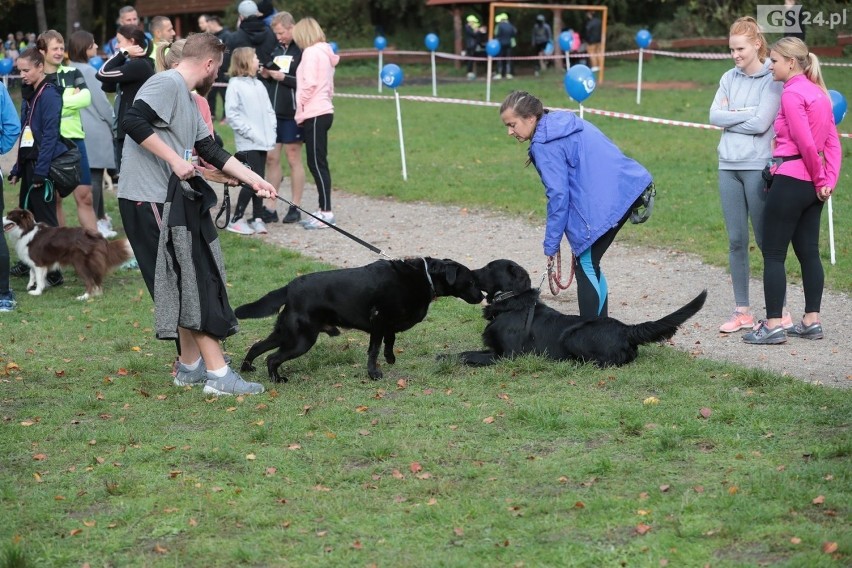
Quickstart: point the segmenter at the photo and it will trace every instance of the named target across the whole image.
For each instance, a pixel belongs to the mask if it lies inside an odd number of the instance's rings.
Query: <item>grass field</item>
[[[451,300],[438,301],[423,324],[397,338],[397,362],[378,383],[366,378],[366,335],[355,332],[321,340],[309,354],[283,366],[291,381],[273,386],[261,373],[246,376],[268,386],[263,396],[219,400],[171,386],[172,343],[154,340],[152,304],[137,272],[120,271],[108,279],[104,298],[76,304],[80,283],[69,271],[65,285],[33,300],[15,279],[19,309],[0,320],[0,567],[47,566],[751,566],[844,566],[852,553],[852,532],[849,528],[852,442],[848,391],[822,388],[785,377],[706,360],[660,345],[643,348],[635,365],[606,370],[527,357],[486,369],[467,369],[434,357],[477,346],[483,324],[478,307]],[[336,187],[356,193],[497,208],[515,215],[540,216],[544,205],[534,171],[523,170],[525,151],[505,135],[494,108],[402,102],[410,181],[401,182],[393,102],[338,99],[330,153]],[[715,133],[591,117],[619,144],[653,171],[661,193],[652,221],[625,234],[624,240],[692,251],[723,266],[726,246],[715,190]],[[601,87],[588,102],[591,107],[703,122],[722,63],[653,61],[646,80],[692,80],[697,91],[646,91],[638,110],[631,91]],[[223,232],[232,305],[247,302],[299,274],[327,268],[289,251]],[[839,265],[826,268],[831,287],[850,290],[848,164],[836,198]],[[269,331],[272,320],[247,320],[224,347],[236,360]],[[554,106],[570,106],[556,75],[515,80]],[[460,82],[441,86],[440,95],[482,100],[485,85]],[[368,93],[363,73],[341,70],[341,91]],[[636,67],[626,63],[608,70],[608,80],[628,82]],[[411,86],[403,94],[429,94],[431,87]],[[17,201],[7,186],[6,204]]]

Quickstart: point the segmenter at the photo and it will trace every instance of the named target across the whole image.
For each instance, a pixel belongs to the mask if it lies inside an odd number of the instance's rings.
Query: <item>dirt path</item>
[[[604,257],[603,266],[610,284],[610,315],[628,323],[657,319],[684,304],[704,288],[709,290],[707,305],[672,340],[673,345],[699,357],[769,370],[813,383],[842,388],[852,388],[852,334],[842,330],[842,325],[852,320],[852,301],[847,295],[828,291],[824,295],[822,309],[826,338],[820,342],[791,338],[782,346],[752,346],[741,342],[741,334],[725,335],[716,331],[734,306],[730,278],[724,269],[705,265],[696,256],[675,251],[622,245],[617,240]],[[535,286],[540,280],[545,265],[541,245],[543,226],[485,211],[420,203],[400,203],[390,199],[373,199],[334,191],[333,202],[339,226],[381,249],[391,257],[430,256],[455,259],[475,269],[496,258],[510,258],[528,269]],[[356,267],[380,258],[374,253],[332,230],[306,231],[299,225],[278,224],[271,226],[267,240],[338,267]],[[542,298],[562,312],[577,313],[575,285],[554,299],[544,285]],[[803,295],[800,286],[790,286],[788,294],[794,318],[803,310]],[[751,293],[756,307],[764,305],[762,283],[752,278]],[[313,205],[315,189],[307,187],[305,203]],[[647,226],[635,227],[628,224],[622,231],[644,230],[654,224],[652,219]],[[281,188],[282,196],[290,196],[286,179]],[[279,201],[279,213],[286,212],[286,205]]]

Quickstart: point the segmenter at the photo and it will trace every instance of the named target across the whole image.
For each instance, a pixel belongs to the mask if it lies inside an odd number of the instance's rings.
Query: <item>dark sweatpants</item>
[[[141,202],[120,198],[118,202],[122,224],[137,261],[139,268],[152,299],[154,299],[154,280],[158,248],[162,222],[163,203]]]
[[[802,282],[805,298],[805,313],[820,312],[824,282],[824,272],[819,253],[819,234],[821,213],[824,203],[818,199],[813,182],[776,174],[768,193],[764,214],[763,256],[764,260],[764,290],[767,314],[767,318],[781,318],[786,289],[786,279],[785,262],[788,248],[791,243],[801,266]]]
[[[50,226],[55,227],[59,226],[56,208],[56,197],[52,190],[47,190],[45,184],[37,188],[31,188],[32,181],[34,174],[35,161],[31,160],[25,160],[22,165],[22,169],[20,181],[20,189],[19,206],[32,212],[36,222],[43,222]]]

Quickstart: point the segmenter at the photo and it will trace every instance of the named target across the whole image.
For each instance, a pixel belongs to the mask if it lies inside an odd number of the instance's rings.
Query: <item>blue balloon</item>
[[[437,35],[433,33],[430,33],[425,36],[424,42],[426,47],[429,51],[436,51],[439,45],[439,39]]]
[[[1,60],[0,61],[0,75],[9,75],[13,69],[14,66],[12,58],[6,58]]]
[[[828,91],[831,101],[834,121],[835,125],[839,125],[845,117],[847,112],[847,102],[843,94],[835,90],[830,90]]]
[[[564,84],[566,91],[571,98],[580,103],[586,100],[594,91],[596,87],[596,82],[590,67],[580,64],[572,66],[566,74],[564,80]]]
[[[635,40],[638,46],[643,49],[647,48],[650,44],[652,40],[652,35],[647,29],[643,29],[638,31],[635,37]]]
[[[495,57],[499,56],[501,50],[501,46],[500,42],[496,39],[492,39],[487,42],[486,47],[486,52],[488,56]]]
[[[402,84],[404,76],[402,69],[397,64],[387,64],[382,69],[380,77],[383,84],[388,87],[395,89]]]
[[[95,70],[99,70],[102,66],[104,64],[104,60],[99,56],[95,55],[88,60],[89,65],[93,67]]]
[[[387,41],[385,37],[381,36],[376,36],[374,40],[374,46],[377,50],[381,51],[384,50],[387,46]]]
[[[573,30],[569,30],[561,32],[558,39],[560,47],[563,52],[570,52],[572,44],[574,40]]]
[[[336,42],[332,41],[328,43],[334,53],[336,54],[338,51],[338,45]]]
[[[548,41],[545,46],[543,51],[545,55],[552,55],[554,52],[554,45],[552,41]]]

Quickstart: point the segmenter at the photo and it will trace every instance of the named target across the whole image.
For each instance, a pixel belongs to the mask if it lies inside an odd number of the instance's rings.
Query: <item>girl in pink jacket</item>
[[[334,108],[332,103],[334,71],[339,59],[326,41],[325,34],[314,18],[307,17],[299,21],[293,28],[293,39],[302,49],[302,59],[296,71],[296,103],[295,120],[304,130],[304,140],[306,148],[308,166],[316,184],[319,196],[319,209],[313,216],[321,218],[331,225],[335,223],[331,205],[331,178],[327,159],[328,141],[328,132],[332,125]],[[324,229],[329,225],[313,218],[302,223],[305,229]]]
[[[824,274],[819,252],[819,226],[824,202],[831,196],[839,175],[841,160],[841,151],[829,96],[822,78],[818,59],[799,38],[785,37],[774,44],[770,53],[770,69],[775,80],[784,83],[780,110],[774,124],[776,139],[773,160],[774,177],[768,190],[763,237],[764,285],[767,319],[756,329],[742,337],[747,344],[777,344],[786,342],[787,335],[814,340],[824,338],[820,319],[820,307],[824,283]],[[784,264],[790,242],[800,263],[805,298],[804,315],[801,322],[785,332],[781,325],[782,307],[786,292],[786,274]]]

